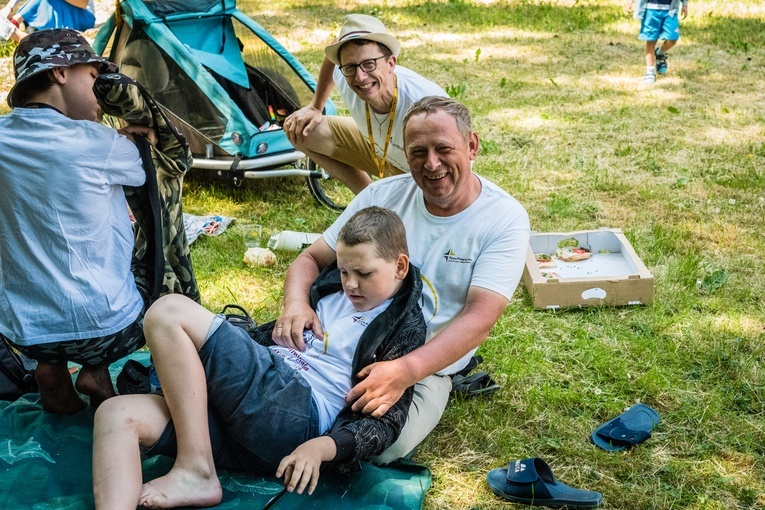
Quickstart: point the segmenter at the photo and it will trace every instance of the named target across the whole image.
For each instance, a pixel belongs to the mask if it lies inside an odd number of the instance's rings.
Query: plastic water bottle
[[[303,232],[287,231],[279,231],[274,231],[267,244],[269,249],[281,251],[298,251],[308,246],[321,237],[321,234]]]
[[[16,27],[13,23],[6,18],[0,17],[0,40],[8,40],[14,32]]]

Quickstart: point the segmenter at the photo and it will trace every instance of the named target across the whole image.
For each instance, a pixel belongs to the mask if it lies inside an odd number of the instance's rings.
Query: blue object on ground
[[[603,424],[594,431],[591,436],[592,443],[606,451],[617,452],[644,442],[651,437],[651,432],[660,421],[660,417],[656,411],[644,404],[636,404],[619,416]]]
[[[487,476],[487,482],[494,493],[512,502],[531,505],[554,507],[583,508],[594,508],[599,506],[602,501],[602,495],[598,492],[573,488],[556,480],[549,466],[541,458],[529,458],[529,459],[510,461],[508,468],[499,468],[491,470]]]

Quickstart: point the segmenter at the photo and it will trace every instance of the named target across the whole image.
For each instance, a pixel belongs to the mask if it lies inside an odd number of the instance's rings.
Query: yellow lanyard
[[[386,138],[383,149],[383,154],[381,158],[377,156],[375,148],[374,136],[372,131],[371,116],[369,103],[365,103],[366,111],[366,117],[368,132],[368,138],[372,157],[378,169],[379,178],[384,178],[384,173],[388,149],[391,138],[398,96],[396,76],[394,74],[394,89],[393,98],[389,114],[389,120]]]

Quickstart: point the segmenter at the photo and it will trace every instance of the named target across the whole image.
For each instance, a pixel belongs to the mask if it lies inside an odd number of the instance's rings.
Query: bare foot
[[[174,467],[167,475],[148,482],[142,486],[142,493],[139,499],[139,506],[146,508],[170,508],[191,506],[196,507],[207,507],[214,506],[220,503],[222,499],[222,488],[214,470],[210,476],[203,476],[181,468]]]
[[[107,399],[117,395],[114,389],[108,369],[108,365],[97,367],[83,366],[76,381],[76,390],[90,397],[90,404],[93,408],[97,407]]]
[[[79,396],[74,388],[66,362],[55,363],[45,362],[39,362],[35,371],[35,380],[39,388],[40,400],[45,411],[57,414],[72,414],[84,409],[88,406]]]

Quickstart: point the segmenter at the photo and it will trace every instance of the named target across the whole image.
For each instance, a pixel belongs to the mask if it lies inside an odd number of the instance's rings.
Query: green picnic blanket
[[[55,415],[43,412],[37,394],[29,394],[14,402],[0,401],[0,509],[58,509],[75,510],[93,508],[91,465],[92,430],[94,411],[90,408],[70,416]],[[345,475],[329,470],[322,474],[319,485],[312,496],[283,493],[269,509],[292,509],[420,509],[431,482],[430,471],[422,465],[401,462],[384,468],[363,462],[361,470]],[[282,485],[278,479],[237,472],[219,471],[219,477],[224,490],[223,502],[217,508],[261,509],[282,492]],[[143,461],[145,481],[167,473],[173,463],[171,458],[159,456]],[[140,352],[131,356],[144,364],[148,364],[148,353]],[[113,378],[120,371],[122,363],[112,365]]]

